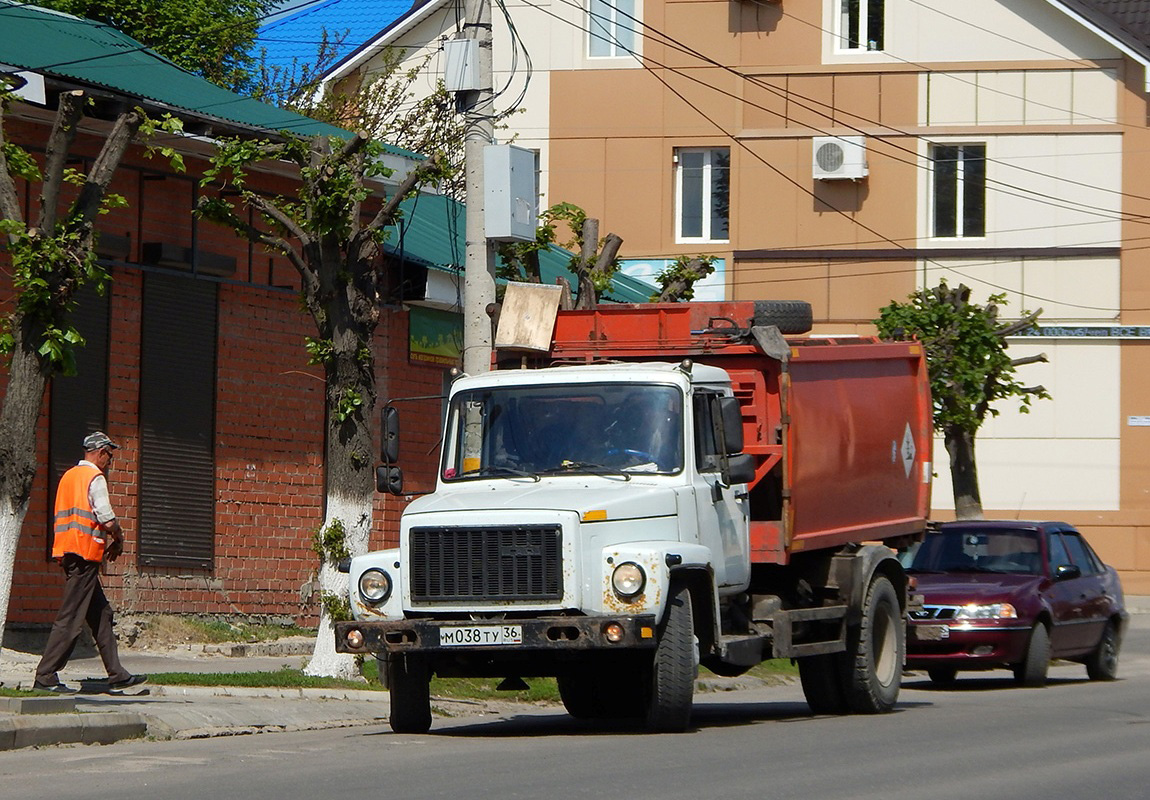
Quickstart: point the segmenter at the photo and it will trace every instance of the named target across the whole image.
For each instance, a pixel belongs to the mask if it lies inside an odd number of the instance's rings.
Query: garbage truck
[[[395,732],[423,733],[432,726],[430,676],[496,678],[521,688],[528,677],[554,677],[565,709],[576,718],[632,721],[655,733],[688,731],[699,667],[721,676],[738,676],[766,659],[794,659],[806,701],[815,714],[882,713],[896,705],[904,663],[907,607],[912,591],[895,551],[917,540],[926,528],[931,480],[932,407],[923,347],[915,341],[883,341],[872,337],[796,335],[810,331],[810,305],[791,301],[730,301],[620,305],[556,312],[547,352],[499,359],[491,372],[457,377],[449,387],[435,490],[412,501],[402,513],[398,546],[345,560],[353,619],[335,624],[337,651],[377,657],[390,698],[390,725]],[[380,489],[402,494],[398,414],[385,406]]]

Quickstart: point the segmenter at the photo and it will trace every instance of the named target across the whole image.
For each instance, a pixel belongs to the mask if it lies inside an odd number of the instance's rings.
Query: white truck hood
[[[566,476],[543,479],[537,483],[525,479],[477,481],[467,485],[455,486],[415,500],[404,512],[404,519],[426,515],[455,512],[505,510],[545,510],[575,512],[582,520],[590,512],[603,512],[604,516],[597,513],[591,518],[609,520],[634,519],[676,515],[677,507],[675,486],[668,484],[641,483],[633,478],[630,482],[615,476]]]

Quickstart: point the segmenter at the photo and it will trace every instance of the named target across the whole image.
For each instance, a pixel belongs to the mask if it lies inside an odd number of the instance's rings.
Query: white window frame
[[[989,162],[987,142],[936,142],[928,144],[928,156],[930,164],[930,238],[951,241],[961,239],[985,239],[987,235],[988,219],[987,166]],[[960,156],[956,161],[956,176],[953,219],[954,234],[941,236],[938,232],[938,188],[935,165],[936,161],[936,149],[942,147],[957,148]],[[965,235],[966,220],[965,211],[967,190],[971,182],[966,180],[966,160],[961,155],[967,148],[981,148],[982,152],[983,171],[980,188],[982,196],[981,214],[982,218],[982,234]]]
[[[674,150],[675,226],[675,238],[677,243],[722,243],[729,242],[730,218],[730,147],[682,147]],[[702,210],[701,236],[688,236],[683,234],[683,195],[684,191],[683,154],[703,153],[704,157],[699,203]],[[710,209],[713,201],[712,187],[714,182],[712,172],[715,151],[724,151],[727,156],[728,179],[727,184],[727,234],[719,238],[715,238],[712,230]]]
[[[836,50],[840,52],[882,52],[885,48],[885,10],[886,0],[834,0],[835,18],[835,36]],[[878,32],[883,41],[883,45],[870,46],[873,32],[868,26],[870,9],[876,5],[880,7],[880,22],[881,28]],[[851,10],[850,5],[857,2],[857,13],[858,44],[852,46],[849,40],[851,24],[849,20]]]
[[[632,4],[630,9],[618,9],[617,4],[618,0],[587,0],[585,13],[587,36],[587,59],[627,58],[640,53],[640,39],[639,24],[635,20],[641,19],[641,0],[623,0]],[[606,7],[609,19],[605,21],[594,7],[599,1]],[[597,45],[606,47],[606,52],[594,52]]]

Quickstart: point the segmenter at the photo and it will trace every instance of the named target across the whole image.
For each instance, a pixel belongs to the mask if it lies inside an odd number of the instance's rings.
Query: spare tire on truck
[[[754,316],[752,324],[756,326],[776,326],[783,335],[793,335],[806,333],[810,331],[813,325],[813,317],[811,304],[804,301],[783,301],[762,300],[754,302]]]

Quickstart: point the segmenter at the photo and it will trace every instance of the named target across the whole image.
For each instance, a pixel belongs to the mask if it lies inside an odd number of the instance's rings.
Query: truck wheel
[[[816,715],[839,715],[846,714],[848,710],[843,684],[843,660],[841,654],[822,654],[797,659],[801,684],[805,698],[812,713]]]
[[[804,301],[755,301],[754,315],[752,324],[758,326],[777,326],[781,334],[800,334],[809,332],[813,324],[813,317],[811,304]]]
[[[1048,631],[1043,623],[1039,622],[1035,626],[1031,633],[1024,662],[1012,666],[1016,683],[1028,687],[1043,687],[1046,683],[1050,657],[1050,644]]]
[[[1086,659],[1085,664],[1089,679],[1096,681],[1112,681],[1117,678],[1119,649],[1120,645],[1116,628],[1113,621],[1107,622],[1098,646]]]
[[[861,624],[848,634],[848,651],[852,656],[845,689],[849,708],[856,713],[884,713],[892,710],[898,698],[905,655],[905,626],[897,593],[887,576],[878,575],[871,581],[864,604]]]
[[[694,683],[697,676],[698,664],[690,593],[685,586],[679,586],[670,597],[666,613],[658,631],[658,637],[650,674],[651,678],[646,713],[646,727],[653,732],[684,732],[689,724],[692,710]]]
[[[935,686],[952,686],[956,680],[957,672],[957,668],[945,666],[937,666],[928,668],[927,673],[930,680]]]
[[[388,662],[388,681],[390,705],[389,725],[395,733],[411,733],[420,734],[428,732],[432,723],[430,703],[430,671],[426,659],[418,656],[393,656]]]

